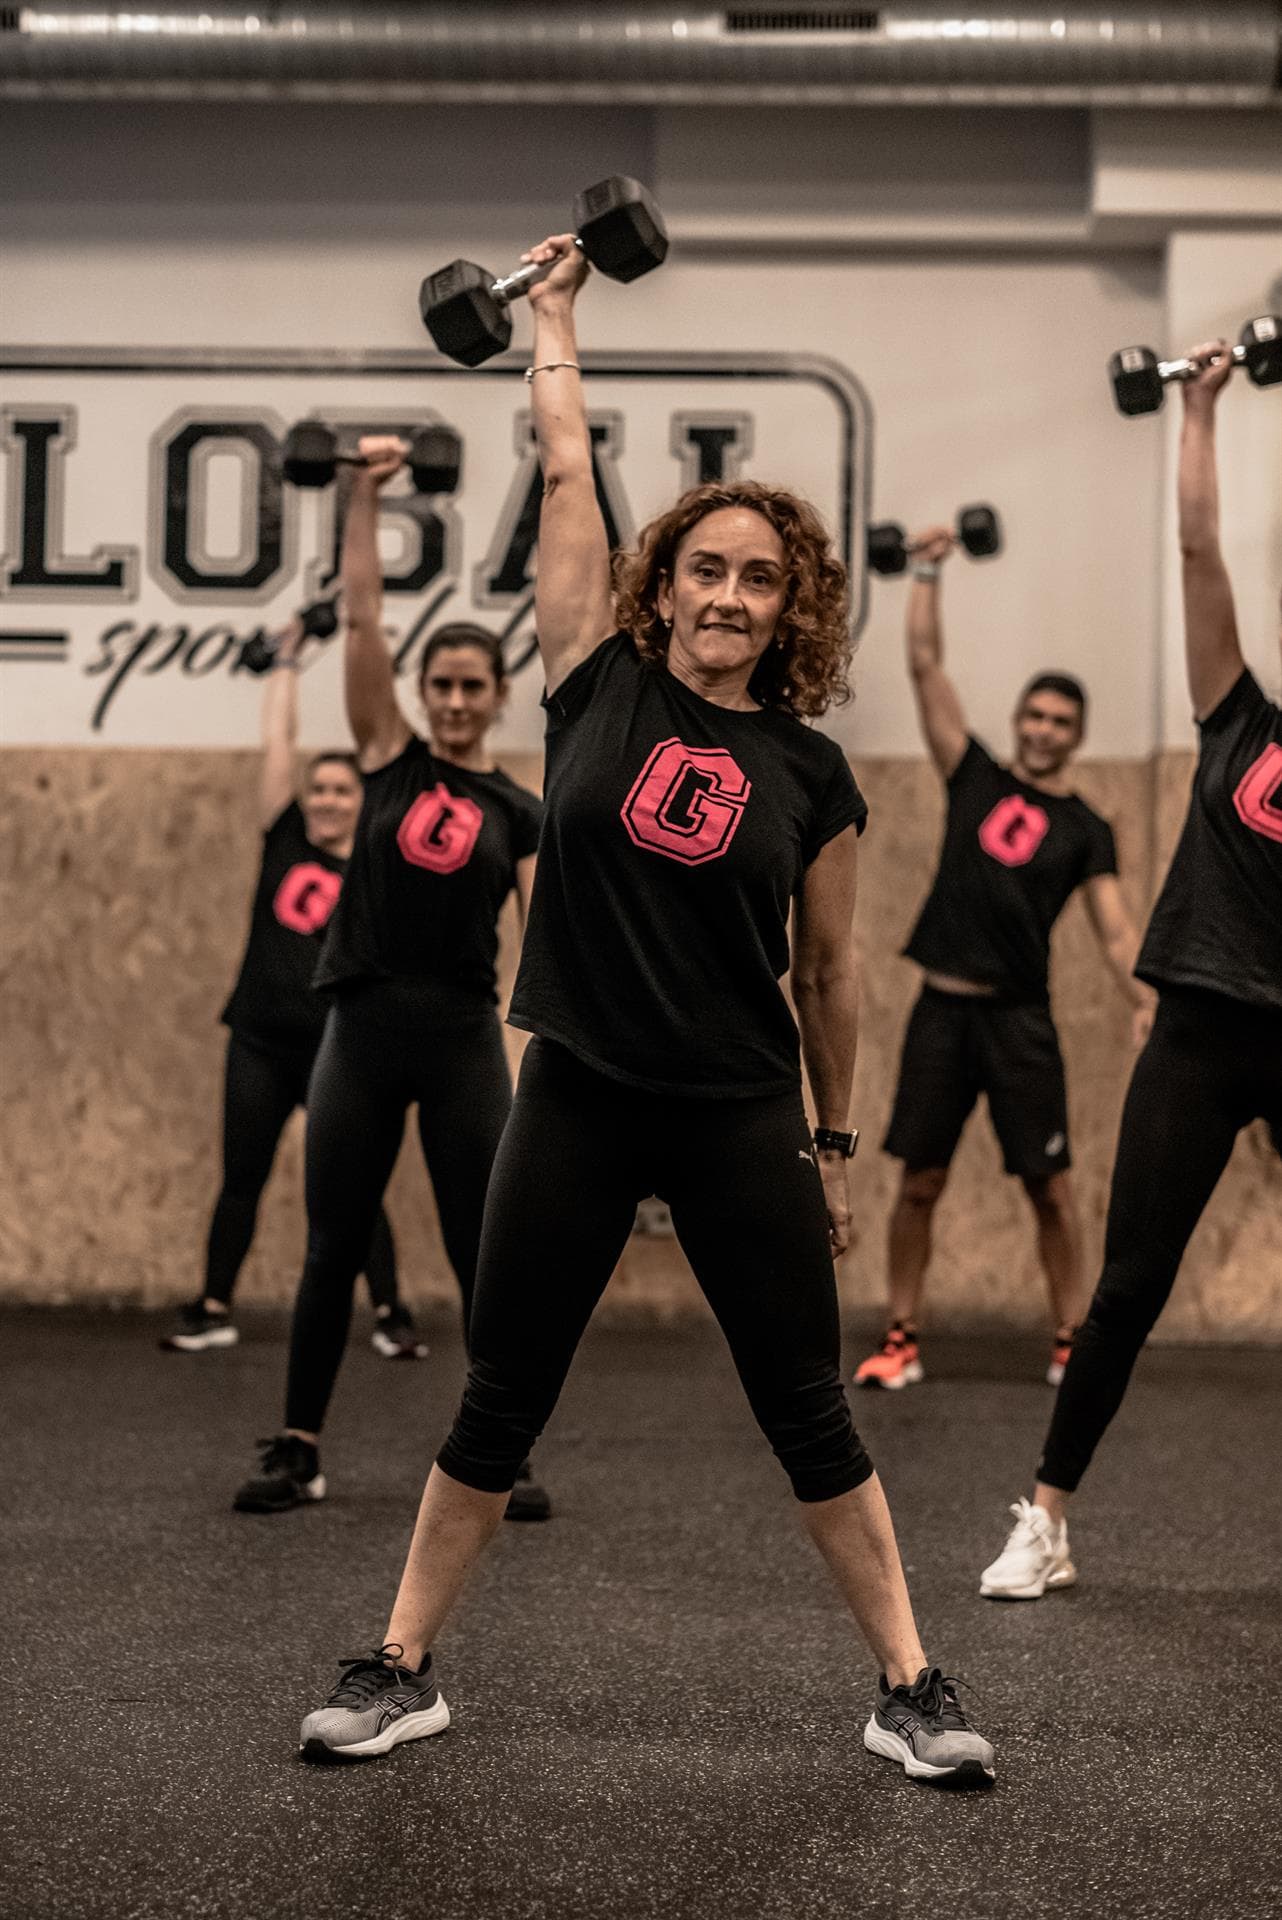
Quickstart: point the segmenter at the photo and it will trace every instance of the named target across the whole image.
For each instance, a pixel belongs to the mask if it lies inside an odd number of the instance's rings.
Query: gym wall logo
[[[415,674],[425,640],[446,620],[474,619],[502,636],[515,686],[495,743],[506,750],[540,750],[543,732],[532,605],[541,482],[531,435],[525,356],[507,355],[468,370],[433,352],[159,351],[0,348],[0,508],[0,728],[7,743],[238,747],[256,744],[261,685],[243,656],[248,644],[280,629],[296,609],[335,589],[343,487],[290,485],[281,475],[282,447],[291,424],[306,419],[329,422],[348,451],[363,433],[451,427],[462,450],[453,470],[438,463],[398,478],[385,493],[381,529],[387,630],[408,713],[416,712]],[[688,484],[749,474],[792,487],[815,501],[851,571],[854,632],[864,624],[866,506],[870,482],[871,408],[855,376],[831,359],[803,355],[584,353],[599,502],[612,544],[626,544]],[[344,739],[339,643],[316,637],[304,643],[303,735],[318,746]]]

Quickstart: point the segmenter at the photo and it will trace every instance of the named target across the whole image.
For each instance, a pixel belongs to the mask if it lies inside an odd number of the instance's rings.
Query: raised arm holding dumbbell
[[[578,357],[573,302],[590,269],[568,234],[554,237],[521,257],[531,265],[551,265],[546,278],[528,290],[535,320],[529,381],[532,417],[543,477],[535,610],[536,624],[549,694],[611,632],[613,621],[611,566],[606,530],[596,496],[591,444]]]
[[[1213,712],[1241,675],[1245,664],[1239,640],[1232,588],[1219,540],[1219,494],[1216,467],[1215,424],[1218,398],[1231,377],[1234,364],[1221,340],[1200,344],[1188,358],[1201,372],[1182,386],[1183,414],[1179,456],[1177,498],[1188,680],[1195,714],[1199,722]]]
[[[522,1458],[552,1412],[581,1335],[627,1239],[639,1200],[658,1189],[730,1343],[757,1417],[791,1478],[805,1520],[883,1669],[864,1743],[914,1773],[980,1783],[991,1776],[992,1748],[968,1726],[953,1685],[924,1661],[881,1488],[854,1431],[841,1385],[834,1263],[850,1232],[847,1173],[857,985],[852,937],[857,832],[867,812],[841,748],[802,720],[822,713],[843,687],[850,649],[847,579],[818,514],[793,494],[755,482],[715,483],[686,492],[618,561],[618,601],[594,481],[572,306],[587,272],[571,235],[560,234],[525,256],[546,274],[528,285],[536,332],[529,380],[543,479],[535,614],[548,685],[547,812],[536,891],[510,1019],[533,1033],[490,1191],[464,1403],[427,1482],[402,1582],[384,1637],[301,1729],[304,1755],[318,1759],[378,1753],[448,1725],[428,1649],[498,1521]],[[811,1133],[802,1103],[799,1050],[803,1047],[820,1123]],[[778,983],[791,960],[797,1023]]]
[[[914,558],[906,618],[908,664],[924,740],[947,789],[947,825],[935,880],[905,950],[923,968],[923,984],[906,1035],[886,1151],[904,1163],[889,1232],[889,1314],[883,1342],[854,1375],[859,1386],[898,1389],[924,1378],[917,1320],[931,1252],[933,1219],[964,1124],[983,1090],[1008,1172],[1020,1178],[1034,1211],[1054,1330],[1047,1379],[1060,1378],[1084,1300],[1080,1229],[1070,1171],[1066,1088],[1062,1059],[1048,999],[1049,944],[1054,921],[1079,884],[1105,960],[1134,1008],[1132,1033],[1137,1046],[1146,1037],[1154,995],[1131,976],[1140,938],[1121,896],[1111,829],[1070,787],[1067,766],[1083,734],[1086,695],[1074,678],[1057,672],[1037,675],[1021,692],[1014,718],[1014,753],[1010,767],[1001,766],[969,732],[958,689],[944,668],[940,607],[941,570],[964,536],[941,524],[900,543]]]
[[[391,655],[382,627],[383,587],[378,542],[379,497],[382,489],[400,469],[409,449],[396,436],[362,436],[359,449],[363,464],[354,467],[346,509],[340,564],[346,623],[344,646],[344,687],[348,718],[365,774],[379,770],[403,751],[411,737],[411,729],[398,703]]]
[[[1151,1038],[1136,1063],[1124,1105],[1111,1183],[1102,1274],[1064,1375],[1031,1494],[1015,1502],[1016,1523],[1001,1554],[981,1575],[981,1594],[998,1599],[1032,1599],[1076,1581],[1067,1532],[1067,1509],[1127,1389],[1133,1366],[1175,1283],[1186,1248],[1245,1126],[1262,1119],[1276,1150],[1282,1154],[1282,708],[1268,698],[1242,657],[1229,579],[1220,548],[1214,414],[1235,363],[1222,340],[1202,343],[1180,364],[1194,370],[1185,380],[1177,491],[1187,670],[1201,742],[1185,825],[1145,935],[1136,970],[1161,995]],[[1154,1474],[1153,1498],[1166,1492]]]

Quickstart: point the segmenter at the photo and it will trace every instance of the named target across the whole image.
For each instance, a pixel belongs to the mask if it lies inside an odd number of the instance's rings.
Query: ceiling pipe
[[[0,98],[56,98],[368,101],[461,101],[491,104],[788,105],[907,104],[1255,108],[1282,105],[1282,4],[1275,0],[1086,5],[1024,4],[999,11],[962,5],[811,6],[543,5],[516,0],[392,7],[370,4],[156,6],[129,10],[65,1],[42,6],[0,5]]]

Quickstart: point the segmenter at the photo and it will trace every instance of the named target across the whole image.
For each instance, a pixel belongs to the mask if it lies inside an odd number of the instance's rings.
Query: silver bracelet
[[[915,581],[928,582],[935,582],[939,576],[939,566],[934,563],[923,562],[914,565],[912,569],[912,577]]]
[[[566,360],[558,361],[531,366],[525,370],[524,377],[526,384],[531,383],[535,375],[541,371],[557,370],[563,368],[577,371],[581,371],[579,363]]]

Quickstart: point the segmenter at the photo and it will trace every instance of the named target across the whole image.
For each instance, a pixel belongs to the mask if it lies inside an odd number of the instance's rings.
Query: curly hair
[[[619,628],[629,633],[643,658],[656,665],[665,662],[669,635],[657,611],[661,576],[673,581],[677,551],[687,534],[707,515],[722,508],[742,507],[762,515],[778,533],[785,552],[786,596],[773,643],[757,663],[748,691],[763,705],[780,708],[800,717],[814,717],[851,698],[848,671],[852,652],[846,568],[833,553],[829,536],[814,506],[790,492],[753,481],[711,482],[686,491],[668,511],[644,527],[636,551],[616,553],[614,560],[615,613]]]

